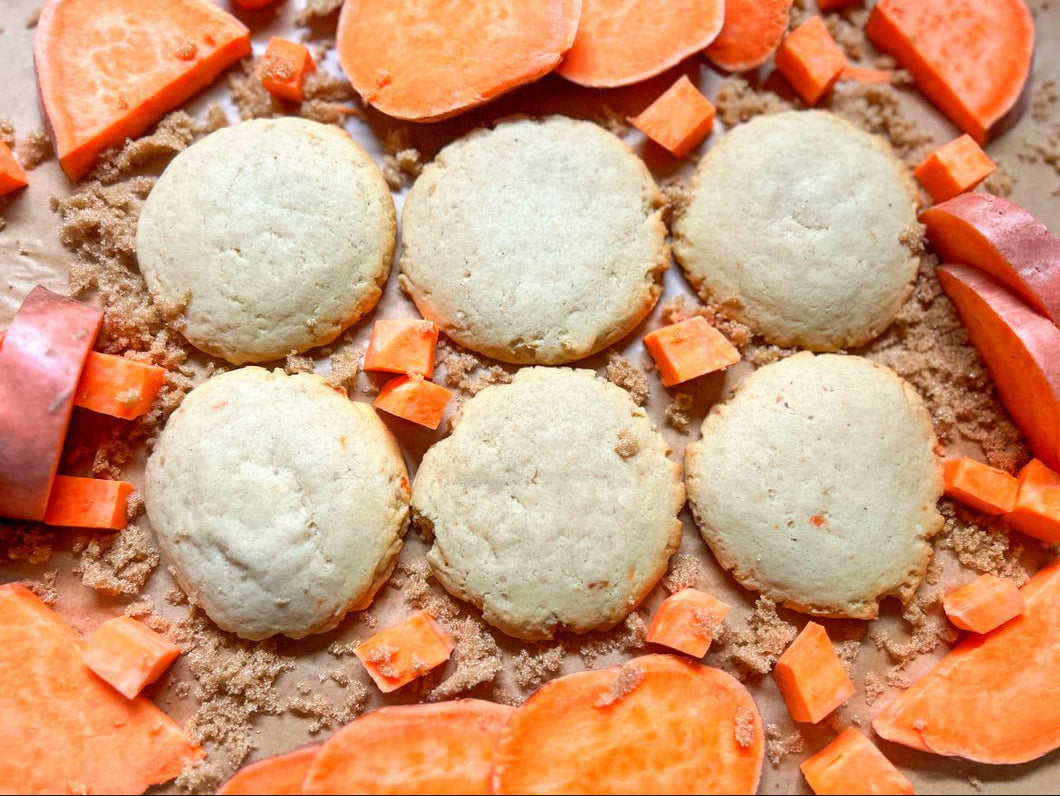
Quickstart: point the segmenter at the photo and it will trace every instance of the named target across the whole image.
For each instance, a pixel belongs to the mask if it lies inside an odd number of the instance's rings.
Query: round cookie
[[[668,447],[646,416],[625,391],[584,370],[533,368],[521,370],[510,384],[489,387],[468,401],[453,434],[427,450],[414,481],[412,507],[418,526],[433,532],[434,544],[427,557],[437,578],[451,593],[480,607],[486,620],[512,636],[528,640],[551,638],[559,630],[582,632],[612,627],[634,609],[666,571],[668,559],[680,543],[681,525],[677,517],[685,498],[680,466],[667,458]]]
[[[690,187],[691,200],[674,224],[674,251],[688,278],[703,298],[779,346],[798,346],[817,351],[835,351],[866,343],[887,329],[908,296],[917,272],[922,233],[916,219],[917,193],[907,168],[897,159],[886,142],[825,111],[798,111],[758,117],[733,129],[700,161]]]
[[[941,470],[934,453],[936,440],[930,416],[914,389],[888,368],[859,357],[804,352],[762,368],[746,379],[727,403],[715,406],[704,421],[701,440],[686,447],[686,483],[693,512],[702,534],[719,562],[743,585],[790,607],[814,615],[875,619],[879,597],[892,594],[907,602],[918,587],[932,555],[928,540],[944,522],[935,505],[944,490]]]
[[[522,118],[505,122],[490,130],[479,130],[445,147],[415,182],[404,203],[401,283],[424,315],[460,345],[503,361],[520,364],[558,364],[585,358],[630,333],[655,305],[670,258],[662,212],[666,202],[643,163],[621,140],[593,123],[554,116],[540,122]]]
[[[407,523],[409,491],[406,467],[396,441],[371,407],[350,401],[316,376],[248,367],[216,376],[189,393],[167,423],[146,466],[145,504],[164,556],[182,589],[219,627],[255,641],[278,633],[296,638],[333,628],[349,610],[365,608],[394,567]]]
[[[345,132],[335,127],[297,118],[288,117],[250,121],[214,132],[174,158],[149,194],[138,223],[136,241],[139,264],[153,298],[169,315],[179,315],[183,333],[194,346],[236,364],[267,361],[329,343],[376,304],[389,271],[395,245],[396,219],[390,192],[374,160]]]

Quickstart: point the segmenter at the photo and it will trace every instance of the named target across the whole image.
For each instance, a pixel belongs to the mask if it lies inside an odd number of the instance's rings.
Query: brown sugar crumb
[[[1011,195],[1015,185],[1015,181],[1011,173],[1001,161],[995,160],[996,169],[992,174],[987,177],[983,184],[985,188],[988,192],[998,196],[1007,197]]]
[[[850,60],[855,61],[861,61],[865,59],[868,49],[868,42],[864,32],[864,27],[868,17],[868,11],[864,9],[858,9],[856,13],[850,13],[845,17],[838,14],[829,14],[824,17],[825,24],[829,32]]]
[[[646,374],[634,365],[631,361],[613,350],[609,352],[606,370],[606,378],[612,383],[626,390],[638,406],[645,406],[651,392]]]
[[[43,162],[52,156],[53,152],[52,144],[50,139],[43,130],[39,129],[28,134],[17,143],[15,153],[17,158],[24,169],[33,170]]]
[[[399,191],[411,183],[422,171],[421,153],[416,149],[409,148],[401,150],[394,154],[384,154],[383,175],[390,188],[395,191]]]
[[[728,128],[760,115],[777,113],[793,109],[792,105],[775,94],[767,91],[758,91],[745,79],[738,77],[729,77],[719,85],[714,103],[720,120]]]
[[[89,176],[89,180],[97,180],[106,185],[112,184],[158,158],[170,158],[183,151],[201,131],[200,125],[184,111],[175,111],[161,120],[151,134],[126,142],[122,148],[108,150],[102,157],[101,161]]]
[[[312,373],[314,369],[314,364],[311,358],[297,354],[295,351],[291,351],[285,358],[284,367],[285,372],[290,375]]]
[[[694,556],[683,553],[678,553],[671,558],[667,573],[662,579],[662,584],[666,590],[672,593],[689,588],[693,588],[697,585],[699,574],[699,562]]]
[[[298,25],[305,26],[318,19],[324,18],[338,11],[342,4],[342,0],[305,0],[304,5],[297,15],[295,20]]]
[[[56,583],[58,575],[58,571],[49,571],[42,574],[41,580],[35,580],[23,581],[23,585],[39,597],[45,604],[50,606],[55,604],[58,598],[58,591],[56,587]]]
[[[680,433],[687,434],[691,430],[692,416],[690,411],[693,405],[693,395],[679,391],[665,410],[665,417],[668,424]]]
[[[1030,115],[1035,121],[1042,122],[1048,121],[1053,112],[1055,106],[1060,98],[1060,89],[1055,79],[1047,79],[1036,84],[1032,90],[1030,102]]]
[[[1025,163],[1038,164],[1050,167],[1056,174],[1060,175],[1060,122],[1053,121],[1048,123],[1043,123],[1032,137],[1022,139],[1016,156]]]
[[[195,759],[186,764],[184,768],[174,783],[179,792],[189,794],[213,793],[227,779],[229,772],[217,762],[206,759]]]
[[[777,613],[775,603],[767,597],[759,595],[752,615],[746,619],[748,627],[730,626],[727,635],[730,660],[739,673],[746,675],[763,675],[770,672],[779,656],[797,635],[796,627],[780,618]]]
[[[884,137],[889,141],[899,157],[911,166],[918,164],[934,140],[931,135],[923,131],[917,123],[905,115],[901,107],[899,91],[890,85],[861,83],[856,81],[846,81],[836,85],[830,97],[829,109],[866,131]]]
[[[38,523],[23,522],[8,520],[0,520],[0,560],[15,561],[25,561],[32,564],[39,564],[47,561],[52,557],[54,536],[52,531],[46,529]]]
[[[734,732],[735,739],[739,745],[744,748],[749,748],[753,745],[755,736],[754,727],[754,713],[750,708],[744,707],[737,712],[735,723]]]
[[[439,361],[445,370],[445,381],[448,386],[455,386],[472,397],[486,387],[494,384],[509,383],[513,375],[500,365],[489,365],[477,356],[458,347],[450,341],[445,341],[439,344]]]
[[[609,106],[605,105],[596,113],[593,119],[594,122],[618,137],[623,137],[630,132],[631,127],[625,114],[620,113]]]
[[[429,565],[424,561],[403,562],[398,563],[398,570],[407,577],[402,589],[404,599],[410,607],[427,611],[436,618],[441,620],[454,619],[459,615],[459,607],[451,597],[439,588],[433,587],[431,583],[433,577]]]
[[[785,348],[770,344],[765,344],[761,345],[755,345],[750,348],[746,359],[757,368],[780,361],[796,353],[799,349]]]
[[[621,666],[611,683],[608,692],[600,696],[595,703],[596,708],[607,707],[621,700],[630,694],[641,685],[645,678],[644,672],[632,661]]]
[[[679,175],[675,174],[668,177],[661,182],[659,187],[667,201],[667,207],[664,213],[667,222],[673,217],[679,216],[684,213],[691,201],[692,196],[684,179]]]
[[[765,729],[766,743],[765,753],[767,758],[774,767],[779,766],[783,759],[789,755],[803,753],[805,748],[804,738],[797,730],[785,733],[775,724],[768,724]]]
[[[319,69],[307,75],[303,88],[303,96],[308,100],[314,100],[334,103],[351,102],[357,100],[357,95],[350,82],[343,76],[337,76],[323,69]]]
[[[921,590],[905,609],[902,617],[911,630],[901,638],[896,638],[888,631],[876,631],[870,635],[878,649],[884,650],[895,663],[888,671],[885,678],[888,685],[905,689],[912,680],[906,673],[907,665],[920,656],[934,652],[941,643],[953,643],[956,637],[948,623],[943,619],[939,608],[941,597],[937,589]]]
[[[1009,534],[999,522],[982,517],[947,500],[940,502],[940,511],[946,517],[941,536],[941,546],[954,552],[962,566],[980,572],[1015,580],[1021,586],[1029,577],[1020,560],[1024,547],[1021,542]]]
[[[615,451],[621,458],[626,459],[634,457],[639,452],[639,444],[635,436],[627,429],[623,428],[618,431]]]
[[[455,667],[451,674],[429,692],[428,697],[433,700],[449,699],[484,683],[493,681],[503,668],[499,648],[494,638],[484,623],[476,617],[469,616],[445,622],[454,643],[453,659]]]
[[[149,596],[144,596],[125,607],[124,614],[137,620],[159,633],[165,633],[169,631],[170,623],[155,613],[156,607],[153,599]]]
[[[565,657],[566,652],[562,644],[556,644],[532,652],[527,648],[520,649],[514,658],[512,666],[516,683],[524,689],[534,689],[541,685],[559,670]]]
[[[167,591],[164,597],[167,603],[174,606],[178,606],[187,605],[189,602],[186,594],[178,587],[172,586]]]
[[[277,653],[274,642],[248,642],[219,630],[198,609],[192,609],[186,618],[174,626],[174,638],[182,647],[184,659],[195,682],[193,695],[200,705],[185,728],[196,743],[214,745],[225,759],[229,770],[235,770],[256,746],[253,719],[260,714],[280,714],[286,707],[274,688],[279,675],[293,667],[293,662]]]
[[[366,656],[367,662],[373,664],[376,669],[384,676],[390,678],[398,678],[402,673],[391,663],[394,657],[398,652],[397,648],[387,645],[380,645],[370,649]]]
[[[350,348],[332,354],[330,358],[330,370],[325,379],[329,385],[346,390],[347,393],[356,388],[357,378],[360,372],[363,358],[363,353],[358,350]]]
[[[337,702],[329,699],[320,693],[310,693],[311,689],[306,688],[306,693],[292,696],[286,702],[286,710],[298,716],[311,718],[311,723],[308,730],[310,734],[316,734],[324,730],[330,730],[345,725],[364,712],[369,698],[369,690],[360,682],[347,680],[343,697]]]
[[[871,708],[885,692],[885,686],[877,673],[869,672],[865,674],[864,682],[865,704]]]
[[[0,119],[0,142],[13,149],[16,145],[15,129],[13,125],[5,119]]]
[[[73,572],[81,577],[84,585],[108,595],[138,594],[159,562],[159,556],[146,533],[139,525],[131,524],[116,534],[94,538],[86,543],[82,542],[75,543],[73,551],[81,557]]]
[[[282,114],[282,105],[265,89],[256,73],[258,58],[245,58],[240,65],[240,69],[232,71],[228,76],[229,94],[239,113],[242,120],[273,117]]]

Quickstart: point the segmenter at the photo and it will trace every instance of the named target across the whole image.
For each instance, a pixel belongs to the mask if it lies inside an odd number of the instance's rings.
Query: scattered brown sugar
[[[433,576],[429,566],[425,561],[417,560],[412,562],[400,561],[397,568],[407,578],[400,584],[391,579],[392,585],[401,588],[404,599],[410,607],[425,610],[437,619],[444,620],[456,619],[460,611],[459,606],[450,596],[439,588],[432,585]]]
[[[342,698],[338,701],[329,699],[319,692],[312,692],[312,688],[298,689],[299,693],[288,698],[285,704],[285,709],[295,715],[312,719],[308,730],[310,734],[316,734],[324,730],[332,730],[345,725],[364,712],[370,695],[369,690],[360,682],[347,679]]]
[[[228,777],[235,767],[231,767],[227,770],[218,762],[208,759],[197,759],[189,762],[174,782],[177,789],[180,793],[193,794],[213,793]]]
[[[903,611],[903,619],[909,628],[908,632],[897,638],[891,632],[884,630],[873,631],[870,636],[877,648],[885,651],[894,663],[886,673],[885,680],[887,684],[897,688],[906,688],[912,682],[906,671],[909,664],[920,656],[932,653],[942,644],[952,644],[956,638],[954,631],[941,615],[941,596],[937,588],[922,589]]]
[[[759,115],[777,113],[793,109],[793,105],[771,92],[757,90],[745,79],[738,77],[729,77],[719,85],[714,103],[720,120],[728,128],[747,121]]]
[[[494,384],[509,383],[512,379],[512,374],[499,364],[489,364],[477,356],[457,346],[450,341],[446,340],[439,343],[439,353],[438,360],[445,370],[445,381],[448,386],[455,386],[472,397],[486,387]]]
[[[1060,97],[1060,91],[1056,79],[1047,79],[1036,84],[1032,90],[1030,104],[1030,115],[1035,121],[1044,122],[1049,120]]]
[[[609,706],[628,696],[642,684],[645,678],[644,672],[633,662],[629,662],[620,666],[618,673],[612,681],[608,692],[597,699],[595,706],[601,708]]]
[[[314,364],[312,359],[306,356],[299,355],[296,351],[291,351],[285,358],[284,365],[284,369],[287,374],[292,375],[302,373],[312,373],[314,369]]]
[[[44,526],[38,523],[0,519],[0,560],[13,561],[23,561],[33,564],[40,564],[48,561],[53,553],[54,531],[47,530]]]
[[[0,143],[2,143],[10,148],[16,147],[16,139],[14,126],[7,119],[0,119]]]
[[[51,140],[41,128],[28,134],[17,143],[15,153],[18,160],[23,168],[31,171],[52,156],[53,150]]]
[[[181,646],[184,660],[195,682],[193,695],[200,705],[185,728],[196,743],[213,745],[225,760],[228,773],[237,768],[256,746],[253,719],[260,714],[279,714],[287,707],[274,688],[280,675],[294,667],[293,661],[278,654],[273,641],[248,642],[221,631],[196,608],[174,627],[174,638]]]
[[[100,162],[89,176],[89,180],[97,181],[105,185],[110,185],[159,159],[168,159],[185,150],[204,127],[183,111],[174,111],[161,120],[151,134],[129,141],[120,149],[111,149],[104,153]]]
[[[864,681],[865,704],[871,708],[885,692],[885,687],[883,682],[877,673],[869,671],[865,674]]]
[[[410,184],[422,171],[421,153],[417,149],[407,148],[392,154],[384,154],[383,175],[390,188],[395,191],[399,191]]]
[[[391,678],[397,678],[403,673],[392,664],[393,657],[398,654],[398,649],[389,645],[384,644],[373,647],[369,650],[366,656],[367,662],[373,665],[383,676]]]
[[[363,359],[363,353],[356,349],[348,348],[330,355],[330,370],[325,377],[326,381],[332,386],[346,390],[348,394],[356,388],[358,376],[360,372]]]
[[[902,111],[899,91],[891,85],[862,83],[855,81],[845,81],[836,85],[830,96],[829,109],[866,131],[884,137],[889,141],[899,157],[911,166],[917,165],[934,143],[933,136],[927,133]]]
[[[995,159],[996,170],[990,175],[986,179],[983,184],[985,188],[988,192],[998,196],[1006,197],[1010,196],[1015,186],[1015,181],[1011,173],[1001,161]]]
[[[770,672],[779,656],[797,635],[796,627],[779,617],[775,603],[767,597],[759,596],[752,614],[746,620],[747,626],[730,625],[725,636],[727,656],[739,675],[764,675]]]
[[[762,367],[768,364],[772,364],[797,353],[798,349],[790,348],[785,348],[770,344],[757,344],[749,347],[746,359],[757,368]]]
[[[241,119],[245,121],[258,118],[265,118],[281,115],[283,111],[281,103],[264,88],[256,72],[259,59],[247,58],[240,63],[240,68],[229,73],[228,79],[230,96],[238,111]]]
[[[737,742],[742,748],[749,748],[753,745],[755,736],[754,729],[754,720],[755,716],[753,710],[747,707],[743,707],[737,712],[734,730],[734,735]]]
[[[678,323],[694,316],[702,317],[729,340],[741,352],[752,342],[752,334],[750,328],[741,322],[731,319],[719,308],[713,307],[705,297],[706,304],[689,307],[687,299],[684,295],[679,295],[664,302],[661,306],[661,318],[663,323],[667,325]]]
[[[794,754],[802,754],[805,749],[805,742],[800,732],[796,729],[785,734],[777,724],[767,724],[765,730],[766,743],[765,752],[767,758],[774,767],[778,767],[785,757]]]
[[[648,379],[644,372],[638,368],[628,359],[622,356],[616,350],[610,350],[608,357],[608,363],[606,369],[606,376],[609,381],[626,390],[638,406],[644,406],[649,398],[650,390]]]
[[[662,581],[663,588],[672,593],[696,586],[699,578],[699,562],[694,556],[684,553],[678,553],[670,559],[668,570]]]
[[[137,600],[124,608],[124,615],[134,618],[159,633],[167,633],[170,628],[170,623],[165,619],[157,615],[156,608],[153,598],[149,596],[142,596]]]
[[[587,668],[594,668],[600,658],[616,654],[625,650],[640,649],[645,646],[648,623],[645,617],[638,611],[634,611],[625,618],[621,633],[612,632],[587,634],[584,641],[577,646],[577,651]]]
[[[669,224],[672,217],[680,216],[688,206],[692,197],[685,180],[679,174],[674,174],[663,180],[660,184],[660,189],[667,201],[667,205],[664,211],[664,220]]]
[[[334,13],[341,7],[343,0],[305,0],[304,5],[295,18],[296,23],[302,26],[306,26],[319,19],[325,18]]]
[[[58,575],[58,571],[49,571],[44,573],[39,580],[31,580],[23,581],[23,585],[35,594],[47,605],[51,606],[55,604],[58,598],[58,592],[56,585]]]
[[[974,571],[1011,579],[1022,585],[1029,577],[1020,560],[1024,549],[1022,543],[1008,533],[999,521],[989,519],[945,499],[938,505],[945,521],[940,537],[941,547],[953,551],[961,565]]]
[[[541,648],[524,647],[518,651],[513,660],[512,667],[516,684],[525,689],[535,689],[546,681],[560,669],[567,652],[561,643]]]
[[[428,692],[428,697],[433,700],[449,699],[482,684],[493,681],[503,668],[499,646],[483,621],[474,616],[443,621],[454,642],[453,660],[455,667],[450,675]]]
[[[1022,139],[1016,155],[1022,162],[1047,166],[1060,176],[1060,122],[1053,121],[1041,124],[1032,137]]]
[[[139,594],[147,580],[159,563],[159,556],[145,531],[138,524],[130,524],[118,533],[93,538],[86,543],[82,541],[74,544],[73,551],[81,558],[72,572],[80,576],[84,585],[108,595],[130,595]]]
[[[665,417],[669,425],[681,434],[687,434],[691,430],[692,418],[691,411],[693,404],[693,395],[686,393],[678,392],[665,410]]]
[[[861,61],[865,59],[868,53],[869,46],[864,31],[869,12],[865,9],[854,9],[842,14],[828,14],[824,16],[825,24],[829,32],[849,59],[853,61]]]
[[[637,454],[639,450],[639,445],[635,436],[627,429],[623,428],[618,431],[615,449],[616,453],[623,459],[627,459],[631,458]]]
[[[620,138],[630,132],[631,127],[625,114],[620,113],[609,106],[603,105],[594,117],[593,121],[597,124]]]

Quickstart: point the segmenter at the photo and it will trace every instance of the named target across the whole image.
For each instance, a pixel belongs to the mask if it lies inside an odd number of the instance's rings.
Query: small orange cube
[[[386,412],[431,429],[436,429],[444,416],[444,410],[451,397],[451,392],[445,388],[417,376],[403,376],[391,380],[382,388],[373,405]]]
[[[129,699],[134,699],[144,687],[153,682],[170,666],[180,653],[179,647],[133,618],[126,616],[121,616],[106,621],[87,639],[82,656],[83,663],[100,677]]]
[[[354,652],[382,692],[389,693],[422,676],[432,669],[448,660],[454,648],[452,640],[427,611],[419,611],[407,619],[375,634],[356,648]]]
[[[785,37],[775,55],[776,66],[803,100],[809,105],[814,105],[831,89],[847,65],[847,57],[828,31],[821,16],[815,16],[800,25]]]
[[[1019,589],[1014,581],[989,574],[983,574],[971,582],[952,591],[943,598],[943,607],[948,618],[958,628],[981,634],[989,632],[1022,613],[1025,608],[1025,601]]]
[[[665,646],[701,659],[709,649],[715,633],[731,609],[729,605],[700,590],[688,588],[677,592],[664,600],[655,613],[646,635],[647,642]]]
[[[75,394],[75,402],[77,406],[96,412],[124,419],[133,419],[149,412],[165,383],[166,375],[165,368],[113,355],[91,352],[86,360]]]
[[[995,165],[972,137],[965,134],[935,150],[915,169],[914,175],[927,191],[936,204],[946,201],[960,194],[973,189],[996,169]]]
[[[258,75],[263,85],[271,94],[285,101],[300,103],[303,99],[303,87],[306,77],[317,69],[306,46],[278,37],[271,37],[265,53],[259,66]]]
[[[0,197],[27,186],[28,182],[25,172],[14,156],[10,149],[4,142],[0,142]]]
[[[725,337],[700,316],[694,316],[681,322],[664,327],[650,333],[643,338],[643,342],[658,367],[662,382],[667,388],[708,373],[725,369],[740,361],[740,353]]]
[[[807,782],[817,796],[844,796],[848,794],[900,794],[909,796],[915,792],[912,784],[879,750],[870,740],[853,727],[848,727],[823,749],[803,762],[800,767]]]
[[[714,127],[715,107],[695,86],[687,76],[682,76],[647,108],[630,121],[636,128],[677,157],[682,157],[705,138]]]
[[[944,464],[945,494],[970,507],[990,515],[1006,514],[1012,511],[1016,502],[1019,485],[1018,479],[1008,473],[981,463],[967,457],[947,460]]]
[[[128,499],[134,488],[130,482],[102,479],[57,475],[50,491],[43,521],[48,525],[106,530],[119,530],[126,527]]]
[[[1006,518],[1009,525],[1026,534],[1052,544],[1060,543],[1060,474],[1051,470],[1040,461],[1036,459],[1028,463],[1019,474],[1019,488],[1015,505]]]
[[[363,369],[367,371],[379,371],[419,376],[428,379],[433,375],[437,342],[439,333],[436,325],[430,321],[417,319],[376,320],[364,358]]]
[[[801,722],[818,723],[855,693],[855,688],[833,647],[824,628],[816,623],[810,621],[778,660],[774,670],[774,675],[792,718]]]

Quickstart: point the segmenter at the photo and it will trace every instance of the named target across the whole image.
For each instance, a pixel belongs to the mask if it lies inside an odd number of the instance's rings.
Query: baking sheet
[[[342,654],[342,645],[368,636],[370,619],[351,617],[334,632],[295,643],[285,641],[256,652],[219,633],[210,636],[195,664],[183,659],[151,693],[159,705],[182,723],[193,717],[199,705],[196,692],[217,703],[228,679],[232,711],[252,714],[253,734],[224,745],[209,744],[214,777],[229,773],[248,742],[254,746],[248,761],[324,737],[356,706],[358,689],[338,683],[344,676],[367,685],[366,708],[423,698],[414,686],[384,700],[375,690],[354,658]],[[345,128],[381,162],[390,131],[408,129],[411,142],[428,160],[440,146],[473,127],[513,113],[559,113],[597,119],[605,105],[620,115],[637,113],[683,72],[689,73],[712,98],[723,78],[707,68],[689,62],[649,82],[623,90],[589,91],[551,77],[476,111],[435,126],[406,125],[370,110],[346,123]],[[65,294],[69,267],[75,256],[60,244],[49,197],[72,190],[53,158],[30,173],[30,187],[0,207],[6,226],[0,233],[0,268],[4,277],[0,303],[0,328],[6,327],[25,294],[36,283]],[[1048,793],[1060,791],[1060,752],[1023,766],[989,767],[922,754],[881,742],[883,749],[924,793]],[[139,597],[111,597],[86,587],[74,570],[83,559],[80,534],[48,529],[54,553],[46,561],[11,561],[0,572],[0,581],[43,579],[56,572],[56,610],[75,627],[86,632]],[[0,86],[0,115],[13,123],[19,138],[40,127],[32,68],[32,21],[40,0],[4,0],[0,5],[0,60],[5,78]],[[1060,178],[1053,168],[1020,160],[1028,142],[1056,135],[1058,115],[1055,103],[1036,118],[1030,114],[987,150],[1016,178],[1011,197],[1060,232]],[[697,438],[699,423],[711,404],[727,395],[751,369],[746,364],[668,393],[652,374],[649,410],[680,461],[686,443]],[[805,753],[785,755],[778,766],[766,761],[760,793],[808,793],[797,763],[832,739],[835,724],[797,728],[788,718],[771,675],[747,680],[767,724],[775,724],[781,736],[802,735]],[[734,606],[728,625],[744,627],[755,601],[716,565],[685,511],[681,552],[697,559],[698,585]],[[894,696],[891,688],[871,707],[864,702],[866,672],[883,672],[894,662],[865,635],[860,643],[852,674],[859,693],[839,712],[839,724],[856,723],[867,733],[870,719]],[[617,649],[622,630],[589,639],[566,638],[560,673],[619,662],[639,650]],[[1060,77],[1060,4],[1037,3],[1036,83]],[[252,28],[255,51],[260,53],[271,34],[300,39],[307,31],[294,25],[303,0],[288,0],[269,10],[238,14]],[[393,274],[377,311],[355,327],[348,348],[364,349],[372,319],[415,315],[415,307],[398,289]],[[525,693],[515,681],[513,660],[523,646],[494,631],[505,666],[493,684],[480,686],[471,694],[495,699]],[[406,585],[385,587],[368,615],[382,625],[408,613],[413,576],[399,572],[396,578]],[[175,624],[187,619],[187,607],[166,601],[174,584],[164,566],[157,566],[144,589],[159,617]],[[661,182],[690,172],[691,164],[675,161],[634,131],[626,136]],[[439,435],[388,418],[413,471],[422,453]],[[956,135],[953,128],[922,101],[910,95],[902,101],[940,144]],[[676,391],[692,394],[692,432],[683,435],[664,419]],[[292,667],[274,677],[254,671],[268,693],[260,695],[234,684],[241,670],[271,664]],[[213,102],[223,102],[236,122],[223,79],[186,106],[199,119]],[[639,365],[645,361],[638,341],[646,329],[659,325],[660,308],[622,344],[623,354]],[[943,585],[971,578],[947,550],[939,552]],[[682,294],[697,303],[675,264],[666,277],[663,303]],[[900,606],[888,599],[881,620],[873,626],[901,634]],[[422,560],[424,544],[410,530],[401,560],[406,567]],[[334,31],[334,16],[313,24],[313,41],[324,44]],[[910,663],[911,676],[925,671],[945,647]],[[667,593],[660,585],[639,612],[646,617]],[[604,370],[608,358],[603,353],[577,365]],[[428,681],[436,686],[459,665],[455,660]],[[123,476],[140,484],[142,457]],[[206,683],[201,672],[207,663],[219,668],[220,676]],[[828,623],[833,636],[846,632],[850,623]],[[312,351],[318,371],[327,369],[327,359]],[[197,356],[193,360],[200,374],[208,360]],[[332,52],[322,68],[337,70]],[[370,401],[373,396],[359,391],[352,399]],[[780,612],[785,619],[801,621],[796,614]],[[720,124],[707,146],[723,134]],[[403,192],[394,195],[400,213]]]

